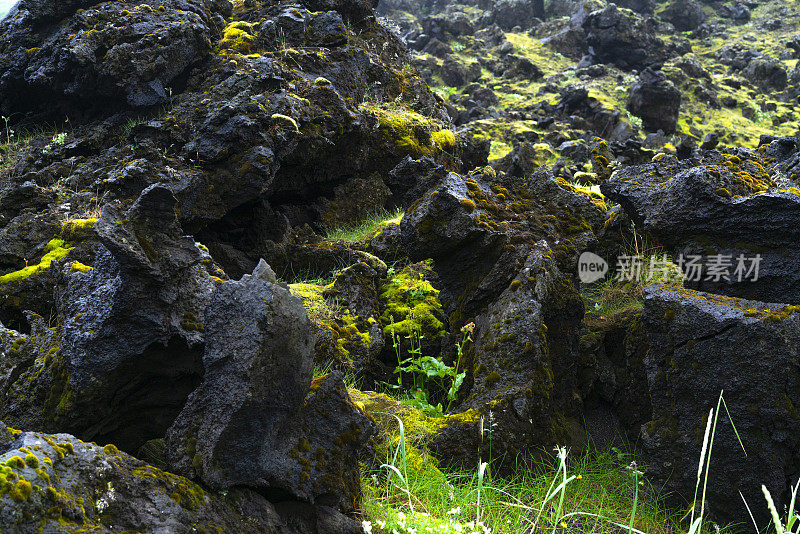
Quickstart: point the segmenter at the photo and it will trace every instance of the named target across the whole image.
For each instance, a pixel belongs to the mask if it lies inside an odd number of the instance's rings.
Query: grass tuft
[[[381,210],[369,215],[361,222],[351,225],[345,225],[327,228],[324,235],[329,239],[333,239],[350,242],[356,242],[369,239],[374,237],[382,230],[388,226],[394,224],[399,224],[404,214],[402,210],[398,209],[393,211]]]

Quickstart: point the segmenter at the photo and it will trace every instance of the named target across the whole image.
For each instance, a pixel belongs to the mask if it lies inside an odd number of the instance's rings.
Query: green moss
[[[375,439],[375,460],[378,465],[391,458],[401,438],[399,426],[396,417],[402,421],[406,447],[406,463],[408,470],[440,475],[437,460],[428,453],[426,445],[433,435],[451,426],[469,424],[477,425],[481,418],[481,414],[475,410],[470,410],[456,414],[449,414],[442,417],[430,417],[417,409],[401,403],[387,395],[370,391],[364,392],[352,389],[348,391],[354,404],[377,424],[378,434]]]
[[[42,272],[50,268],[52,262],[64,258],[74,247],[69,246],[64,240],[57,238],[51,240],[45,248],[44,255],[38,263],[34,265],[29,265],[23,269],[0,276],[0,284],[17,283]]]
[[[453,148],[455,145],[455,133],[451,130],[441,130],[432,133],[431,136],[433,142],[439,149],[446,150]]]
[[[345,344],[351,342],[358,343],[365,347],[369,347],[371,340],[370,335],[366,332],[361,332],[358,328],[356,322],[356,318],[348,313],[344,313],[340,319],[340,324],[335,324],[334,329],[337,335],[336,343],[339,350],[346,353]]]
[[[70,269],[74,272],[79,272],[86,273],[92,270],[93,268],[80,262],[76,261],[75,261],[70,265]]]
[[[251,32],[253,32],[253,24],[242,21],[234,21],[227,25],[223,32],[223,36],[218,45],[218,49],[221,51],[229,50],[243,54],[247,54],[251,53],[253,43],[255,39]]]
[[[23,479],[19,479],[8,491],[9,496],[16,502],[22,502],[28,499],[32,492],[32,487],[31,483]]]
[[[24,460],[19,456],[12,456],[6,461],[6,465],[12,468],[16,468],[21,469],[25,468],[26,465]]]
[[[335,310],[324,297],[323,293],[329,286],[325,286],[320,284],[306,283],[297,283],[288,285],[292,294],[300,297],[310,320],[316,324],[321,326],[325,326],[335,319]]]
[[[442,307],[438,297],[440,293],[424,277],[428,268],[422,264],[408,267],[396,275],[380,288],[380,300],[386,304],[386,309],[380,319],[386,335],[395,335],[402,338],[407,337],[416,332],[422,335],[427,339],[435,339],[445,335]]]
[[[25,464],[29,467],[34,468],[38,468],[39,466],[39,460],[37,456],[31,453],[30,453],[26,455],[25,460]]]
[[[378,121],[380,130],[388,140],[404,153],[414,156],[428,155],[438,150],[449,150],[455,145],[455,134],[450,130],[443,129],[436,120],[428,118],[414,111],[399,106],[388,109],[366,104],[361,106],[362,110],[374,116]]]
[[[64,221],[61,226],[61,237],[68,241],[75,242],[86,238],[91,232],[98,218],[87,218],[83,219],[72,219]]]
[[[288,125],[293,129],[299,133],[299,127],[297,121],[293,118],[289,116],[282,114],[276,113],[270,116],[272,120],[277,123],[282,123]]]
[[[116,455],[120,453],[119,449],[114,445],[112,444],[107,444],[103,447],[103,451],[107,454],[112,455]]]
[[[156,484],[162,487],[162,491],[167,494],[174,501],[186,510],[195,510],[206,505],[207,496],[201,487],[185,478],[163,471],[147,464],[146,466],[134,468],[132,474],[137,477],[151,480]]]

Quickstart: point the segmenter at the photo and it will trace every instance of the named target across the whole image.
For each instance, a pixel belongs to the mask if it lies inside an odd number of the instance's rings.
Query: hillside
[[[784,1],[604,0],[294,0],[20,0],[0,22],[0,532],[259,532],[280,534],[557,532],[642,533],[770,531],[792,527],[800,467],[800,223],[800,3]]]

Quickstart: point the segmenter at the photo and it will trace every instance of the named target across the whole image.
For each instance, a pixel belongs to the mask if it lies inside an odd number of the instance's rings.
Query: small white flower
[[[370,521],[366,520],[362,521],[362,528],[365,534],[372,534],[372,526],[370,522]]]
[[[450,515],[457,515],[461,513],[461,511],[460,507],[456,507],[447,511],[447,514]]]

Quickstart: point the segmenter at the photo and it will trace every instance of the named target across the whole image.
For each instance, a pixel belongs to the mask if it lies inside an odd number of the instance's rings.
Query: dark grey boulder
[[[649,233],[677,258],[682,255],[687,263],[694,256],[700,256],[699,263],[708,264],[710,258],[721,255],[731,262],[726,279],[702,273],[699,280],[688,280],[687,285],[697,289],[770,302],[800,303],[800,263],[797,246],[800,235],[800,197],[793,182],[786,179],[791,174],[783,170],[793,160],[785,156],[786,151],[778,148],[780,141],[774,141],[760,152],[744,149],[730,149],[704,151],[700,159],[677,160],[674,156],[666,156],[645,165],[629,167],[618,171],[601,187],[604,194],[620,203],[639,228]],[[758,254],[761,258],[756,281],[754,272],[746,276]],[[740,255],[744,255],[742,278],[736,274]],[[784,175],[780,185],[775,180]]]
[[[800,362],[797,357],[800,344],[800,315],[798,307],[764,303],[681,289],[653,286],[645,292],[643,324],[650,347],[645,360],[652,419],[642,426],[642,442],[648,477],[688,503],[693,499],[702,444],[710,409],[715,408],[722,389],[728,409],[746,450],[746,457],[733,431],[724,408],[720,413],[712,450],[706,505],[718,521],[752,524],[739,493],[744,496],[760,526],[769,521],[767,508],[761,490],[762,483],[769,489],[780,511],[786,503],[789,487],[797,483],[800,460],[800,436],[796,431],[800,418],[796,407],[800,401]]]
[[[781,90],[786,87],[788,79],[788,75],[786,70],[780,61],[769,58],[758,58],[752,60],[742,72],[743,76],[753,84],[765,90]]]
[[[66,266],[58,273],[57,310],[63,321],[58,333],[44,325],[36,327],[23,347],[29,355],[16,370],[13,382],[3,389],[4,400],[0,405],[5,422],[28,428],[64,429],[85,439],[105,443],[110,441],[132,452],[149,439],[161,437],[202,377],[203,311],[215,284],[205,264],[212,261],[190,238],[183,236],[174,214],[175,198],[164,186],[155,185],[147,188],[126,213],[109,204],[93,228],[100,242],[93,267],[85,272]]]
[[[250,275],[221,285],[214,294],[205,312],[206,343],[203,361],[205,372],[203,382],[190,396],[184,408],[167,434],[167,459],[171,468],[182,474],[202,480],[212,488],[250,487],[277,496],[285,495],[311,503],[331,506],[348,511],[355,510],[360,498],[360,481],[358,471],[358,451],[371,432],[370,422],[352,405],[339,373],[334,373],[312,381],[314,334],[301,301],[277,282],[271,268],[263,260]]]
[[[666,58],[666,44],[656,36],[649,22],[630,10],[620,9],[614,4],[610,4],[603,8],[590,13],[583,21],[582,27],[586,34],[586,43],[590,55],[595,63],[612,63],[623,69],[642,69],[647,66],[662,61]]]
[[[676,30],[681,31],[689,31],[694,30],[706,21],[706,15],[702,6],[697,2],[693,0],[672,0],[667,6],[665,10],[660,13],[661,18],[673,24]]]
[[[224,24],[223,17],[231,13],[231,2],[204,0],[197,2],[186,0],[167,0],[158,8],[145,3],[127,11],[115,2],[55,2],[44,0],[24,0],[17,7],[16,15],[0,21],[0,110],[7,114],[29,111],[45,113],[77,103],[88,109],[103,103],[113,102],[138,107],[162,104],[170,100],[171,86],[192,67],[207,57]]]
[[[87,531],[107,533],[120,532],[165,532],[184,534],[198,531],[251,532],[285,534],[315,533],[319,531],[287,528],[284,519],[265,498],[248,489],[229,493],[227,499],[208,492],[189,480],[163,471],[134,458],[110,445],[104,447],[84,442],[68,434],[49,434],[15,431],[11,432],[0,422],[0,465],[4,473],[0,485],[0,523],[5,531],[26,534],[39,532],[54,533]],[[6,477],[6,471],[13,473],[16,478]]]
[[[629,98],[627,108],[635,115],[641,118],[643,128],[647,131],[654,132],[661,130],[665,133],[671,133],[675,131],[679,113],[682,96],[680,91],[667,79],[663,72],[646,68],[640,75],[637,81],[630,87]]]

